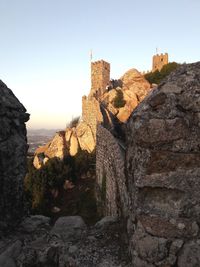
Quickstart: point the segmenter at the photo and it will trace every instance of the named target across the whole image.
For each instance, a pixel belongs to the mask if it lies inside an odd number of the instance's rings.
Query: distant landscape
[[[60,129],[27,129],[27,133],[28,143],[29,147],[28,152],[29,155],[33,155],[37,147],[44,145],[51,140],[53,136],[54,136],[56,132],[60,131]]]

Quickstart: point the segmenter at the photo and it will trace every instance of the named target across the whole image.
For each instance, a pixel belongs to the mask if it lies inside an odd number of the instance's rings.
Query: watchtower
[[[103,60],[99,60],[101,61],[91,62],[91,95],[95,95],[98,97],[102,95],[105,91],[108,84],[109,84],[110,78],[110,64],[107,62]]]
[[[159,70],[160,71],[164,65],[168,64],[168,53],[164,53],[166,54],[159,54],[161,55],[157,54],[153,56],[152,72],[157,71],[155,70]]]

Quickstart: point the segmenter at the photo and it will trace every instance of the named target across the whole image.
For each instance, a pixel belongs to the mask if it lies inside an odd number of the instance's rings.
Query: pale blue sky
[[[170,61],[185,62],[194,62],[199,60],[200,54],[200,0],[142,0],[138,1],[132,0],[104,0],[98,1],[89,0],[0,0],[0,77],[13,91],[31,114],[31,119],[27,127],[38,128],[65,128],[67,121],[81,113],[81,96],[89,93],[90,85],[90,75],[89,52],[93,48],[93,60],[103,59],[111,63],[111,78],[118,78],[131,68],[136,68],[141,71],[151,69],[151,59],[157,47],[160,53],[168,52]]]

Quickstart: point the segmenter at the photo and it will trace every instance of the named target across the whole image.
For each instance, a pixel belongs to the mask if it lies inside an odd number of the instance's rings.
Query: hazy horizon
[[[73,118],[81,114],[81,103],[83,95],[88,95],[90,88],[90,50],[93,49],[93,61],[103,59],[111,63],[111,78],[118,79],[129,69],[135,68],[141,71],[151,70],[152,57],[158,47],[158,53],[169,53],[169,61],[175,61],[179,63],[187,62],[188,63],[198,61],[200,40],[199,32],[200,22],[199,16],[200,2],[196,0],[185,0],[167,1],[149,0],[137,1],[132,0],[116,1],[112,0],[108,1],[76,0],[72,1],[66,0],[55,1],[51,0],[0,0],[1,15],[0,20],[1,29],[0,60],[1,79],[13,92],[23,104],[31,115],[26,127],[34,129],[43,128],[49,129],[54,128],[65,128],[67,123]]]

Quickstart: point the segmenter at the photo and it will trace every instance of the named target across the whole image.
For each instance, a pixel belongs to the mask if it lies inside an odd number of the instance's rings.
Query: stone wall
[[[23,197],[23,180],[26,173],[27,150],[27,146],[26,131],[25,123],[29,118],[29,114],[26,113],[26,110],[23,106],[14,95],[10,89],[1,81],[0,82],[0,154],[0,231],[8,226],[12,226],[18,222],[22,217],[24,212]]]
[[[126,165],[129,195],[131,200],[131,205],[133,209],[130,215],[128,231],[130,243],[130,250],[132,254],[134,266],[172,266],[185,267],[198,266],[200,261],[200,236],[199,232],[200,214],[200,63],[195,64],[184,65],[170,76],[141,103],[128,121],[126,135],[128,140],[127,142]]]
[[[160,71],[164,65],[168,64],[168,54],[166,53],[164,54],[162,54],[158,55],[158,54],[153,56],[152,72],[155,72],[153,71],[159,70]]]
[[[118,140],[105,128],[99,124],[97,130],[97,140],[96,163],[96,172],[97,186],[96,190],[100,213],[102,213],[105,215],[121,215],[122,213],[126,214],[128,205],[128,199],[124,169],[124,150],[120,145]]]
[[[102,171],[106,172],[107,189],[105,213],[118,214],[120,209],[127,231],[127,237],[129,241],[129,249],[134,267],[154,267],[158,266],[175,267],[186,267],[199,266],[200,260],[200,233],[199,229],[200,223],[200,62],[195,64],[183,65],[168,77],[165,81],[152,91],[139,105],[132,114],[127,123],[125,134],[127,139],[125,157],[125,164],[123,174],[117,174],[124,168],[118,163],[118,159],[121,155],[113,136],[103,128],[98,128],[97,137],[97,180],[100,188],[101,184]],[[116,186],[125,183],[124,190],[119,190],[120,186]]]
[[[94,97],[90,98],[88,98],[85,96],[83,96],[82,101],[82,121],[83,121],[91,128],[94,138],[95,141],[96,139],[96,130],[97,124],[103,121],[103,117],[100,108],[100,104]]]

